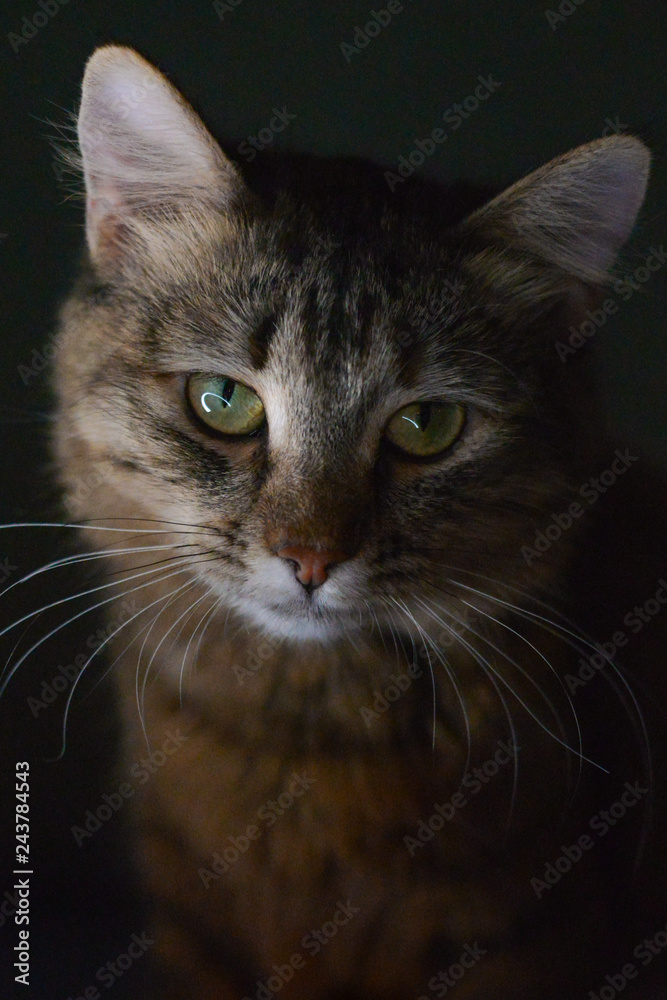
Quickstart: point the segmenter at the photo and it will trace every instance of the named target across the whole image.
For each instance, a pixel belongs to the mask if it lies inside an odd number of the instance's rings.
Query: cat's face
[[[631,227],[643,193],[647,161],[642,145],[627,138],[591,144],[531,176],[465,220],[463,209],[437,189],[391,195],[380,170],[307,161],[289,167],[268,164],[254,194],[165,80],[129,50],[110,48],[96,54],[87,72],[79,127],[87,187],[90,266],[64,312],[56,374],[60,405],[57,444],[73,517],[92,518],[155,519],[174,536],[146,536],[188,546],[190,572],[245,619],[291,637],[328,639],[352,628],[413,615],[431,632],[437,615],[453,628],[461,612],[459,583],[494,592],[496,579],[534,586],[544,568],[527,566],[520,550],[570,486],[568,454],[576,427],[564,404],[566,373],[553,344],[588,301],[585,287],[600,280]],[[582,204],[589,216],[581,233]]]

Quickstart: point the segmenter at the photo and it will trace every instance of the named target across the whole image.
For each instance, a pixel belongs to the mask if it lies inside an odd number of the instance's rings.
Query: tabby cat
[[[630,683],[612,655],[593,646],[623,627],[608,588],[632,579],[617,559],[624,548],[604,538],[604,503],[613,497],[621,512],[640,491],[635,452],[599,443],[583,350],[564,362],[557,350],[601,303],[618,253],[632,231],[646,188],[650,154],[637,138],[621,135],[591,142],[547,164],[492,199],[414,179],[390,191],[380,167],[360,162],[274,154],[241,166],[228,159],[189,105],[160,73],[129,48],[108,45],[95,52],[86,68],[78,126],[86,199],[87,259],[62,313],[55,363],[57,403],[54,445],[69,517],[108,569],[95,594],[111,608],[125,594],[138,601],[133,618],[114,629],[106,651],[121,690],[128,760],[159,752],[160,765],[133,798],[139,866],[153,915],[150,996],[194,1000],[430,999],[455,993],[457,1000],[566,1000],[607,989],[625,962],[640,970],[624,994],[657,998],[659,955],[646,970],[631,949],[667,924],[658,814],[662,774],[646,705],[665,695],[644,644]]]

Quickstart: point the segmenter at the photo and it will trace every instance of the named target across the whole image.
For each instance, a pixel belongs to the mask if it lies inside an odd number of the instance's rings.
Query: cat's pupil
[[[214,401],[213,405],[222,402],[224,408],[231,405],[231,400],[236,388],[236,384],[234,380],[225,378],[222,382],[222,389],[217,393],[209,391],[203,393],[201,397],[201,404],[207,413],[212,411],[212,407],[210,401]]]
[[[428,402],[421,402],[419,405],[419,420],[422,432],[425,432],[431,420],[431,404]]]

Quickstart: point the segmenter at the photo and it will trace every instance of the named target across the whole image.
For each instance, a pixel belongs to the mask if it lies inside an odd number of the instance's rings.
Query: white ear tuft
[[[641,141],[631,136],[613,136],[589,143],[553,160],[513,185],[469,217],[462,225],[462,231],[483,232],[485,239],[492,239],[530,252],[587,282],[596,283],[604,282],[619,250],[629,237],[645,195],[650,163],[650,153]]]
[[[163,75],[130,48],[111,45],[98,49],[87,63],[83,83],[78,129],[87,197],[87,240],[94,261],[112,253],[118,235],[132,217],[144,210],[158,214],[189,207],[226,208],[241,185],[236,172],[193,110]]]

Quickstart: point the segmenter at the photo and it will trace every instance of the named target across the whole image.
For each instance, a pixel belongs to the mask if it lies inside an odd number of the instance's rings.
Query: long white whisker
[[[153,619],[150,620],[134,635],[130,641],[115,658],[99,679],[91,688],[89,694],[92,694],[108,675],[115,665],[138,639],[147,630],[152,626]],[[154,606],[157,601],[154,601],[134,614],[128,621],[127,624],[136,619],[140,614]],[[168,600],[176,591],[172,591],[167,594],[160,597],[156,600]]]
[[[2,670],[0,673],[0,678],[3,677],[23,639],[33,626],[40,616],[38,614],[32,621],[28,622],[25,628],[22,632],[12,648],[6,660]]]
[[[190,668],[192,670],[198,661],[202,640],[207,629],[213,619],[224,602],[224,598],[220,597],[209,610],[205,612],[190,638],[183,657],[183,667],[181,674],[179,685],[179,693],[182,705],[183,692],[182,688],[182,684],[185,666],[191,643],[197,631],[205,621],[204,626],[198,640],[196,650]]]
[[[394,644],[396,656],[397,660],[400,660],[400,655],[398,649],[398,645],[396,637],[397,631],[398,631],[395,626],[393,617],[390,613],[390,618],[389,623],[390,633],[392,640]],[[382,602],[386,604],[386,600]]]
[[[142,576],[147,576],[154,570],[145,570],[144,572],[135,574],[120,581],[114,580],[110,583],[103,583],[96,587],[92,587],[88,590],[83,590],[76,594],[72,594],[68,597],[63,597],[58,600],[45,605],[35,611],[31,611],[11,624],[0,630],[0,636],[2,636],[24,622],[54,608],[58,607],[62,604],[66,604],[70,601],[75,601],[81,597],[87,597],[91,594],[95,594],[101,590],[107,590],[111,587],[117,587],[119,583],[124,583]],[[92,608],[101,606],[96,604]]]
[[[171,597],[191,584],[187,582],[168,595],[163,595],[133,615],[110,633],[106,638],[94,651],[82,667],[74,681],[66,703],[63,721],[62,734],[62,744],[60,752],[55,760],[61,759],[65,751],[66,745],[66,729],[70,708],[75,691],[84,672],[95,657],[111,640],[117,634],[139,616],[159,602]],[[103,676],[107,676],[111,666]]]
[[[506,607],[525,619],[537,624],[556,635],[565,643],[581,653],[581,645],[600,653],[611,668],[626,692],[634,712],[631,712],[623,696],[613,678],[604,673],[602,675],[618,696],[629,718],[640,745],[645,771],[645,778],[650,789],[653,787],[654,775],[653,757],[648,732],[641,707],[636,695],[621,668],[610,659],[605,652],[594,645],[592,641],[580,632],[573,631],[557,622],[497,597],[490,595],[457,581],[450,580],[449,582],[491,600],[501,606]],[[645,807],[647,817],[636,858],[638,863],[645,847],[653,807],[650,799]],[[567,617],[536,597],[531,597],[535,603],[555,614],[574,628],[577,628]],[[520,589],[503,584],[507,589],[525,596]],[[492,578],[485,578],[496,583]],[[482,574],[472,574],[478,576]]]
[[[373,627],[377,627],[379,636],[385,650],[387,652],[387,648],[384,634],[380,626],[379,620],[376,612],[369,600],[363,599],[373,623]]]
[[[570,752],[574,754],[606,773],[609,773],[604,767],[571,747],[559,737],[537,717],[521,696],[516,692],[499,671],[498,671],[487,661],[486,661],[489,668],[537,724],[542,729],[552,738]],[[450,611],[444,612],[454,618]]]
[[[150,744],[145,724],[145,719],[143,709],[143,690],[140,695],[139,684],[140,686],[141,662],[146,645],[158,619],[162,613],[169,605],[171,598],[164,607],[160,608],[151,621],[142,642],[137,659],[137,665],[135,677],[135,697],[137,706],[137,710],[148,749],[150,750]],[[193,585],[197,581],[188,581],[188,585]]]
[[[463,604],[499,625],[507,629],[528,645],[545,663],[557,679],[564,691],[573,716],[577,732],[578,753],[577,757],[578,765],[578,777],[572,792],[571,801],[574,799],[582,773],[582,759],[580,755],[583,748],[583,740],[578,717],[574,705],[565,685],[553,666],[540,651],[525,637],[505,623],[495,618],[487,612],[459,598]],[[503,657],[523,675],[535,688],[542,697],[546,705],[550,708],[555,721],[559,726],[562,738],[566,739],[566,729],[557,711],[539,683],[505,651],[498,647],[487,637],[477,632],[468,624],[466,628],[485,642],[496,652]]]
[[[166,631],[153,651],[144,674],[141,691],[141,709],[140,714],[143,715],[145,700],[145,691],[148,678],[152,665],[162,645],[168,636],[178,624],[202,599],[201,596],[187,608]],[[169,608],[173,600],[170,600],[160,612],[160,615]],[[195,588],[199,583],[199,580],[193,580],[189,589]],[[157,620],[157,616],[153,623],[154,625]]]
[[[0,524],[0,530],[27,528],[50,528],[83,529],[91,531],[104,531],[109,532],[159,534],[157,533],[174,534],[173,528],[163,529],[122,528],[118,527],[104,526],[83,522],[14,522],[10,523]],[[156,519],[120,517],[116,519],[125,521],[134,520],[149,522],[153,520],[158,523],[170,524],[178,527],[180,522],[163,521]],[[206,529],[202,527],[195,531],[184,531],[180,529],[178,533],[183,534],[218,534],[212,529]],[[105,518],[99,520],[112,520],[115,518]],[[196,527],[188,524],[189,528]]]
[[[432,752],[435,752],[435,742],[437,718],[437,713],[436,704],[437,696],[435,680],[435,675],[427,647],[425,647],[427,653],[427,657],[431,679],[432,691]],[[426,634],[409,610],[404,602],[392,597],[391,599],[414,624],[422,637]],[[447,671],[447,666],[444,667]]]
[[[197,605],[213,594],[212,588],[207,588],[206,592],[191,606],[187,617],[176,634],[166,655],[166,659],[170,656],[180,638],[195,610]],[[162,670],[161,666],[156,675],[156,680]]]
[[[30,647],[11,668],[7,676],[0,686],[0,698],[12,678],[23,662],[38,648],[51,637],[73,622],[85,615],[121,597],[157,583],[183,572],[187,572],[192,563],[188,560],[185,565],[161,578],[156,580],[151,580],[124,591],[120,594],[115,594],[81,611],[57,626]],[[46,610],[81,596],[112,586],[118,586],[117,582],[94,588],[90,591],[54,602],[41,610]],[[124,579],[122,583],[148,575],[156,570],[140,572]],[[36,614],[34,611],[0,633],[0,635]]]
[[[199,543],[180,543],[178,544],[170,544],[150,546],[144,546],[115,549],[96,550],[95,552],[85,552],[71,555],[57,559],[28,573],[19,580],[15,581],[10,585],[0,592],[0,598],[15,587],[28,581],[50,570],[76,564],[86,563],[111,556],[156,551],[173,550],[188,547],[196,547]]]
[[[109,588],[118,587],[119,583],[124,583],[150,574],[155,569],[148,569],[129,576],[120,581],[112,581],[61,599],[50,603],[40,608],[25,615],[0,631],[0,637],[24,622],[46,611],[72,601]],[[100,605],[93,605],[88,611],[105,603],[102,601]],[[174,557],[174,560],[180,558],[187,562],[183,557]]]
[[[539,649],[532,644],[526,637],[501,620],[497,619],[482,609],[458,597],[459,601],[467,607],[511,632],[530,647],[547,666],[557,679],[566,696],[576,725],[579,750],[581,751],[583,744],[581,730],[575,708],[566,686],[553,666]],[[566,731],[558,713],[542,688],[531,674],[522,667],[506,652],[492,642],[488,637],[477,632],[468,624],[465,624],[468,631],[475,635],[483,641],[515,667],[536,689],[551,710],[561,730],[561,734],[565,736]],[[442,606],[434,602],[441,610],[445,610]],[[579,770],[581,774],[581,761],[579,757]]]
[[[466,743],[467,753],[464,774],[468,771],[471,758],[472,746],[472,738],[466,705],[455,675],[447,659],[435,643],[405,606],[404,611],[417,628],[420,634],[431,647],[437,659],[444,668],[449,678],[459,703],[466,734]],[[427,647],[426,648],[433,688],[434,708],[435,714],[435,680],[431,662]],[[390,599],[397,603],[395,597]],[[435,733],[435,720],[434,722],[434,735]]]
[[[187,659],[193,639],[206,617],[211,613],[212,609],[210,608],[203,613],[192,632],[187,643],[181,662],[179,673],[179,699],[180,707],[183,708],[183,685]],[[220,598],[214,603],[213,608],[219,607],[222,602],[222,598]],[[203,597],[210,596],[210,592]],[[228,617],[231,610],[231,607],[228,611]]]
[[[636,696],[622,670],[602,650],[598,650],[595,645],[581,634],[572,631],[564,626],[545,617],[497,597],[490,595],[457,581],[450,580],[449,582],[484,597],[488,598],[499,605],[507,607],[519,615],[529,620],[544,623],[552,626],[557,630],[557,634],[564,633],[573,640],[601,653],[627,692],[636,714],[636,722],[640,725],[642,750],[644,755],[648,781],[652,782],[653,772],[652,756],[649,739],[642,711]],[[564,641],[581,653],[581,648],[561,635]],[[535,597],[534,599],[537,604],[544,607],[549,607]],[[562,619],[573,625],[566,617],[557,612]],[[612,683],[612,679],[603,674],[608,684]],[[515,591],[516,588],[507,587]]]
[[[479,650],[468,642],[430,608],[418,599],[427,612],[453,636],[456,640],[461,642],[463,646],[469,650],[475,660],[489,679],[496,692],[507,718],[513,745],[515,749],[513,760],[513,782],[509,813],[505,832],[509,831],[514,811],[518,787],[518,743],[514,721],[506,699],[493,674],[489,663]],[[467,626],[451,614],[455,621],[460,625]],[[468,771],[470,756],[469,752],[466,772]]]

